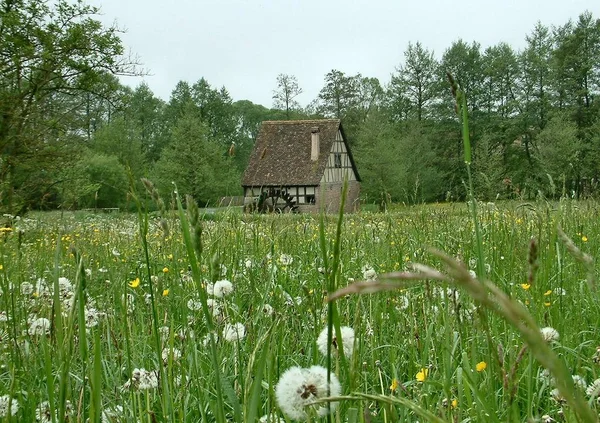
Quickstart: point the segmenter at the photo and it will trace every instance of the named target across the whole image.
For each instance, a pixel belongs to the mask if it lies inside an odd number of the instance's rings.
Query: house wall
[[[323,184],[317,191],[316,204],[316,211],[319,211],[323,207],[326,213],[339,213],[343,186],[343,182],[336,182]],[[360,208],[359,196],[360,192],[360,182],[354,180],[352,181],[348,181],[348,191],[344,209],[344,213],[351,213],[359,210]]]
[[[302,213],[319,213],[323,207],[325,212],[334,214],[339,212],[339,207],[341,200],[343,186],[343,182],[336,182],[332,183],[326,183],[319,187],[282,187],[293,195],[297,193],[301,196],[305,191],[310,192],[314,192],[315,198],[315,204],[306,204],[298,203],[298,211]],[[348,190],[344,213],[351,213],[360,210],[359,196],[360,192],[360,183],[356,180],[352,181],[348,181]],[[245,192],[244,205],[251,204],[263,189],[266,190],[269,188],[261,188],[257,187],[251,188],[246,187]]]
[[[358,180],[354,172],[341,131],[338,131],[336,138],[332,145],[329,155],[327,164],[323,175],[321,179],[321,184],[328,183],[343,182],[346,176],[349,182]]]

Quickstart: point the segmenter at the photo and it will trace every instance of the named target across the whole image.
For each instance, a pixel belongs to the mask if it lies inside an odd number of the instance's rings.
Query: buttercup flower
[[[309,368],[291,367],[282,374],[275,388],[275,392],[278,405],[285,415],[293,420],[304,421],[309,416],[315,416],[322,417],[335,410],[338,402],[318,403],[318,401],[329,396],[339,396],[341,393],[341,385],[334,373],[330,375],[330,384],[327,383],[327,369],[320,366],[313,366]]]
[[[476,371],[479,372],[480,372],[484,371],[487,367],[487,363],[484,361],[480,361],[482,362],[477,363],[476,367]]]
[[[418,372],[415,377],[418,382],[424,382],[426,379],[428,375],[428,369],[426,368],[422,368],[421,371]]]

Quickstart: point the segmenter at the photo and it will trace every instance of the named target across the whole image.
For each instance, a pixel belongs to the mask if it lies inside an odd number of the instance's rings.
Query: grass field
[[[411,270],[416,262],[447,273],[447,265],[429,250],[434,247],[476,272],[478,252],[471,220],[465,203],[402,208],[383,214],[366,213],[344,216],[337,236],[337,217],[326,217],[320,230],[319,216],[301,215],[258,216],[227,212],[191,223],[196,236],[186,240],[178,214],[167,215],[168,233],[158,216],[78,213],[40,213],[15,221],[12,229],[0,231],[0,421],[141,422],[282,421],[286,418],[312,422],[329,413],[327,402],[303,406],[330,393],[338,395],[330,417],[334,422],[469,422],[588,421],[555,389],[557,382],[539,362],[535,345],[524,344],[528,337],[488,307],[477,307],[467,291],[431,277],[416,281],[392,280],[400,289],[363,295],[346,295],[328,304],[327,292],[369,278],[375,286],[387,280],[384,274]],[[558,203],[512,204],[480,204],[478,217],[482,231],[485,280],[489,279],[533,316],[539,327],[548,327],[544,333],[552,350],[575,378],[565,389],[580,393],[596,417],[600,372],[600,303],[591,265],[581,253],[597,256],[600,243],[600,203],[565,201]],[[328,324],[341,328],[329,349],[326,330]],[[574,243],[569,246],[558,236],[558,226]],[[327,385],[327,367],[333,373]],[[334,246],[339,239],[339,256]]]

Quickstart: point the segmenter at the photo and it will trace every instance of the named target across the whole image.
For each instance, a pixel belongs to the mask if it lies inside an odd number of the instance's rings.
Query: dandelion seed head
[[[236,323],[234,324],[226,324],[223,333],[223,337],[226,341],[231,342],[237,341],[242,339],[246,336],[245,326],[241,323]]]
[[[2,395],[0,398],[0,419],[9,416],[14,416],[18,412],[19,408],[19,404],[16,399],[12,398],[8,395]]]
[[[278,405],[285,415],[294,420],[306,420],[308,416],[307,410],[312,409],[310,414],[315,413],[320,417],[326,416],[329,412],[333,412],[337,406],[337,402],[321,403],[316,402],[328,396],[339,396],[341,392],[341,386],[335,374],[331,374],[330,384],[327,383],[327,369],[320,366],[313,366],[309,368],[291,367],[282,374],[275,388],[275,392]]]
[[[558,341],[560,336],[558,332],[554,328],[550,327],[545,327],[541,329],[541,333],[543,338],[546,342],[554,342]]]
[[[353,352],[354,346],[355,334],[353,329],[347,326],[341,326],[340,329],[342,340],[344,354],[347,358],[351,357]],[[327,355],[328,345],[328,327],[325,327],[320,333],[317,339],[316,343],[319,350],[323,355]],[[334,329],[332,340],[332,350],[337,351],[339,344]]]
[[[215,281],[213,295],[218,298],[222,298],[232,293],[234,289],[233,284],[228,280],[223,279],[225,280],[220,280],[216,282]]]

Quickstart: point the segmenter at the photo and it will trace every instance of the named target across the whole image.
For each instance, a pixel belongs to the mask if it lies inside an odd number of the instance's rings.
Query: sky
[[[409,42],[420,42],[438,58],[455,40],[478,41],[483,49],[504,41],[518,50],[525,46],[525,39],[538,21],[550,27],[563,25],[587,10],[600,19],[600,0],[423,0],[419,1],[395,0],[173,0],[87,0],[101,9],[100,20],[106,25],[115,24],[126,32],[120,36],[127,51],[138,57],[148,76],[122,78],[122,83],[134,87],[145,81],[155,95],[167,101],[177,82],[183,80],[192,84],[203,77],[215,88],[226,87],[234,101],[247,100],[272,108],[276,78],[281,73],[295,76],[303,92],[297,99],[303,107],[314,100],[323,86],[325,75],[334,68],[350,76],[360,73],[364,76],[377,77],[384,86],[402,62]]]

